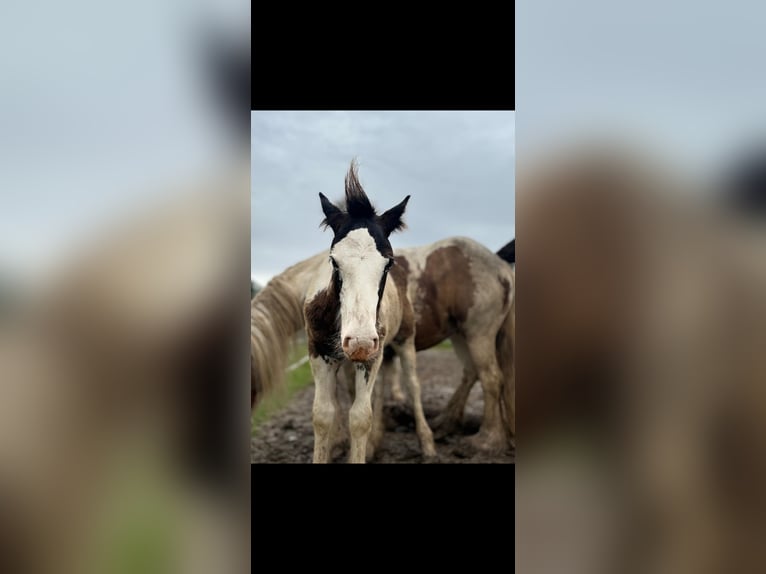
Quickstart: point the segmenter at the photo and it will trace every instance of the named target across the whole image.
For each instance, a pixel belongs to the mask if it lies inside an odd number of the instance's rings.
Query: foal
[[[355,367],[355,398],[349,412],[350,449],[349,462],[364,463],[373,420],[372,396],[378,371],[382,362],[384,346],[391,345],[400,355],[404,369],[409,375],[406,379],[414,400],[417,433],[425,456],[435,456],[433,437],[423,414],[419,384],[415,372],[414,322],[412,308],[405,287],[386,280],[395,262],[393,251],[388,239],[391,233],[404,227],[402,216],[410,196],[381,215],[377,214],[358,180],[356,165],[353,161],[345,180],[346,211],[342,211],[320,193],[321,204],[325,217],[323,225],[331,228],[334,234],[328,261],[316,273],[309,285],[304,306],[304,317],[308,340],[309,360],[316,387],[313,414],[315,441],[313,459],[315,463],[328,463],[332,444],[331,435],[338,412],[336,393],[337,374],[342,365],[350,361]]]

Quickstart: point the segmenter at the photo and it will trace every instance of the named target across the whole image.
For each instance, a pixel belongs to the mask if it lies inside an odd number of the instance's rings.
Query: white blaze
[[[388,260],[378,251],[373,238],[365,227],[352,231],[334,246],[331,253],[339,268],[342,281],[340,298],[341,306],[341,341],[347,337],[369,339],[377,338],[376,323],[376,314],[378,302],[378,290],[381,278]]]

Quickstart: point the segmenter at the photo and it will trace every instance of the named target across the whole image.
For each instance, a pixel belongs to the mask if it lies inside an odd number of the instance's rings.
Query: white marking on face
[[[366,339],[377,338],[376,323],[376,314],[378,302],[378,291],[381,279],[388,261],[377,249],[374,239],[366,228],[359,228],[352,231],[332,248],[331,255],[338,266],[342,283],[340,298],[341,302],[341,341],[348,337]]]

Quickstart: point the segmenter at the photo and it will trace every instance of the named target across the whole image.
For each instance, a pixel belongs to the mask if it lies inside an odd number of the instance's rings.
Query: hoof
[[[435,438],[442,439],[449,435],[456,434],[460,429],[461,424],[459,419],[444,412],[435,418],[433,422],[430,426],[434,431]]]
[[[365,453],[367,462],[374,460],[376,454],[379,450],[382,440],[382,435],[374,440],[372,436],[367,444]]]
[[[468,438],[467,441],[471,448],[483,453],[496,455],[504,453],[509,447],[508,443],[505,437],[501,435],[500,436],[483,434],[481,432]]]
[[[437,458],[437,452],[433,443],[422,446],[422,450],[424,459],[429,460]]]
[[[423,463],[426,464],[438,464],[442,462],[441,458],[438,454],[434,453],[434,454],[430,456],[426,456],[424,455],[423,459]]]

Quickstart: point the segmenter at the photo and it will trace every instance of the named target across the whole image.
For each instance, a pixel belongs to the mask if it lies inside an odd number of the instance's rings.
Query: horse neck
[[[302,261],[290,267],[277,277],[283,277],[290,286],[300,300],[302,306],[323,266],[327,264],[329,254],[329,249],[316,255]]]

